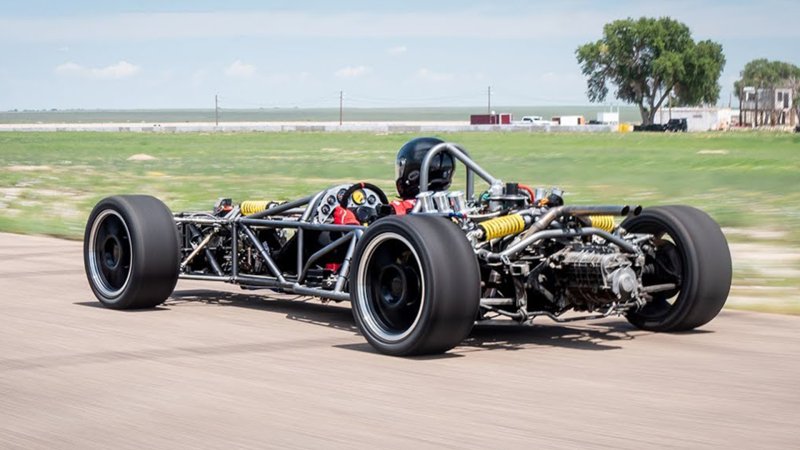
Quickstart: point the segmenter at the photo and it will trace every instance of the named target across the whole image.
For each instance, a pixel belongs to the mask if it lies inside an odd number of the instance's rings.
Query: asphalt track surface
[[[621,448],[674,447],[797,448],[800,444],[800,317],[727,311],[701,330],[683,334],[654,334],[635,330],[621,319],[558,326],[543,319],[537,327],[478,327],[465,343],[444,356],[406,359],[377,355],[357,333],[348,306],[284,300],[211,283],[180,282],[172,298],[160,309],[132,312],[111,311],[100,307],[89,290],[83,271],[80,243],[47,238],[0,234],[0,448],[320,448],[343,447],[406,448]]]

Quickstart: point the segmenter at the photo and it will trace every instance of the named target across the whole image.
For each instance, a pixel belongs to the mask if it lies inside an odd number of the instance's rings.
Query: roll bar
[[[420,172],[420,193],[428,191],[429,183],[429,172],[432,159],[441,152],[447,152],[463,163],[466,167],[467,172],[466,179],[466,198],[472,199],[474,192],[474,172],[492,186],[502,182],[493,176],[470,158],[466,152],[462,150],[453,143],[445,142],[436,145],[426,154],[423,160]]]

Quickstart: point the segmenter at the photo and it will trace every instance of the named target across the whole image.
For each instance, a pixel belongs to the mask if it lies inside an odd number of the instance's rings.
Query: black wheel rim
[[[356,306],[360,311],[365,327],[375,336],[387,342],[399,341],[410,334],[418,322],[424,302],[424,278],[417,253],[406,239],[394,233],[386,233],[376,237],[365,247],[358,273],[359,282],[358,291],[359,301]]]
[[[112,298],[118,296],[126,287],[130,278],[132,256],[130,234],[127,226],[120,214],[112,210],[107,210],[100,213],[95,220],[90,236],[89,248],[90,270],[94,286],[105,298]]]
[[[645,265],[645,272],[642,277],[642,283],[643,287],[667,284],[674,284],[676,288],[652,293],[652,300],[635,313],[636,315],[647,321],[662,321],[678,307],[681,300],[682,286],[686,275],[684,270],[685,252],[681,245],[663,225],[656,223],[649,223],[637,228],[635,232],[645,232],[653,235],[653,253],[646,256]]]

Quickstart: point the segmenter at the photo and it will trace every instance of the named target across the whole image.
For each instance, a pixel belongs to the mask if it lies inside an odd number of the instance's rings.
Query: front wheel
[[[172,292],[178,279],[180,258],[177,231],[172,214],[162,202],[154,197],[137,195],[107,197],[95,206],[87,222],[84,239],[84,262],[86,274],[91,288],[96,297],[104,306],[115,309],[128,309],[153,307],[165,301]]]
[[[349,283],[353,314],[358,328],[370,344],[381,353],[400,356],[442,353],[454,347],[467,337],[477,316],[480,299],[480,275],[477,260],[463,232],[451,221],[439,217],[423,216],[386,217],[370,226],[360,241],[352,267]]]
[[[680,205],[647,208],[638,216],[627,219],[621,226],[629,232],[653,234],[653,250],[646,258],[646,265],[642,280],[644,288],[656,286],[674,286],[673,288],[654,292],[652,300],[640,309],[629,313],[627,317],[632,324],[642,329],[654,331],[682,331],[694,329],[711,321],[721,310],[727,298],[731,286],[732,272],[731,257],[727,242],[718,224],[704,212],[692,207]]]

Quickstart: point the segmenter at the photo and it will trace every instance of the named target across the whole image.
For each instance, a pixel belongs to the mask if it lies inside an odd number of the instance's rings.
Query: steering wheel
[[[365,198],[364,195],[363,189],[368,189],[377,195],[377,199],[380,203],[385,205],[390,204],[386,195],[378,186],[371,183],[364,182],[360,182],[352,185],[342,194],[339,203],[342,208],[347,208],[352,197],[354,203],[360,206],[364,205],[368,206],[375,207],[377,202],[369,198]],[[361,191],[362,199],[360,200],[353,198],[355,193]]]

